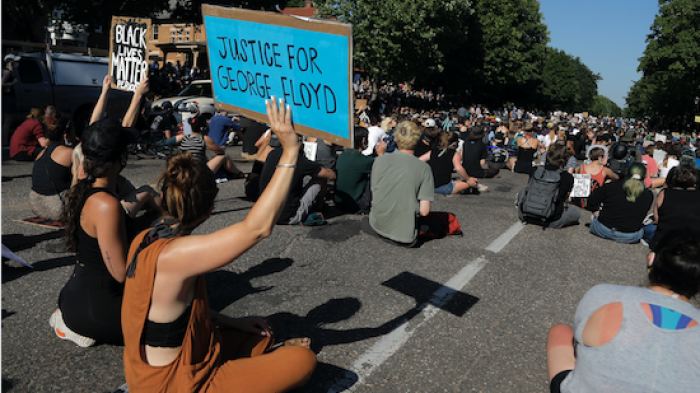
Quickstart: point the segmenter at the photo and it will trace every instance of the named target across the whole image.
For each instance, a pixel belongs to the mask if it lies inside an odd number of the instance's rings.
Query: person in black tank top
[[[34,164],[32,174],[32,186],[29,196],[30,206],[34,214],[40,217],[51,220],[59,220],[64,206],[65,195],[70,187],[72,158],[72,149],[63,145],[63,141],[68,129],[68,122],[67,118],[61,118],[55,127],[47,131],[46,135],[50,143],[38,156]]]
[[[429,153],[429,158],[428,163],[432,170],[435,186],[435,193],[446,195],[454,195],[466,190],[479,187],[477,179],[468,175],[465,169],[462,165],[462,158],[460,153],[455,150],[458,140],[457,135],[452,131],[447,131],[440,134],[438,141]],[[452,174],[454,169],[465,180],[452,180]]]
[[[84,156],[83,169],[86,177],[73,186],[66,196],[66,207],[61,218],[66,224],[66,251],[77,253],[77,259],[73,274],[59,296],[59,307],[50,318],[50,324],[59,338],[71,340],[83,348],[99,342],[123,346],[121,326],[121,301],[124,281],[126,277],[126,253],[128,244],[126,238],[125,213],[116,195],[118,175],[127,164],[127,145],[136,141],[137,135],[125,127],[132,125],[136,118],[141,97],[147,90],[147,81],[142,81],[132,98],[132,102],[122,124],[109,118],[94,122],[85,129],[82,136],[82,148]],[[97,102],[96,111],[102,108],[104,102]],[[107,76],[104,83],[110,82]]]
[[[662,190],[657,197],[654,208],[654,223],[646,225],[644,239],[648,242],[651,249],[655,250],[660,239],[667,233],[676,228],[688,227],[700,230],[700,192],[697,186],[699,173],[696,169],[686,166],[677,166],[670,171],[667,180],[669,187]]]

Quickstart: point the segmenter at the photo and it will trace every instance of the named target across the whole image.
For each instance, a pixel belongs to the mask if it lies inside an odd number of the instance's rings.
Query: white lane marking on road
[[[407,342],[420,327],[434,317],[442,306],[448,303],[454,294],[466,286],[469,281],[489,262],[482,256],[462,267],[460,271],[432,295],[431,300],[418,306],[421,312],[415,319],[413,324],[408,320],[404,321],[390,333],[384,336],[355,361],[350,370],[346,371],[344,377],[338,379],[328,391],[328,393],[346,392],[353,392],[357,388],[363,385],[368,377]]]
[[[497,253],[501,251],[525,226],[522,222],[519,221],[514,224],[505,232],[490,244],[485,250]]]

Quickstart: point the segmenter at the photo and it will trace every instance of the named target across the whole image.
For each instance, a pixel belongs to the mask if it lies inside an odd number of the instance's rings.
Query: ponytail
[[[62,212],[60,220],[66,224],[66,250],[69,252],[77,252],[78,244],[78,229],[80,226],[80,217],[86,198],[88,192],[97,178],[104,177],[111,170],[113,163],[107,162],[95,162],[85,159],[83,163],[84,169],[86,174],[86,178],[78,180],[76,184],[70,188],[66,195],[64,210]]]
[[[627,179],[623,185],[623,189],[626,194],[626,199],[630,202],[634,203],[637,197],[639,197],[645,189],[644,180],[646,176],[646,169],[642,163],[632,163],[627,172]]]
[[[160,175],[159,180],[163,194],[162,207],[165,215],[184,225],[189,225],[207,214],[212,206],[218,191],[215,181],[214,173],[207,167],[205,161],[194,158],[190,152],[183,152],[169,158],[166,171]]]

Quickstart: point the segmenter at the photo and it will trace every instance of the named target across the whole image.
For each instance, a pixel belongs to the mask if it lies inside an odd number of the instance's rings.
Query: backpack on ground
[[[489,146],[488,150],[489,154],[489,161],[496,163],[504,163],[508,160],[509,156],[508,151],[504,148],[496,146]]]
[[[526,188],[522,190],[519,199],[518,208],[521,221],[540,224],[544,224],[553,220],[559,198],[559,188],[561,180],[561,174],[565,169],[551,170],[547,170],[542,166],[538,166],[535,170],[533,175],[530,179]]]
[[[426,240],[443,238],[447,236],[456,235],[462,235],[461,226],[453,213],[435,211],[437,212],[431,212],[422,219],[426,224],[419,227],[419,237]]]

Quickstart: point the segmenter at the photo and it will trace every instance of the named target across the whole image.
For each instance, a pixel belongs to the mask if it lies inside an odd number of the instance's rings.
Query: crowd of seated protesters
[[[663,238],[680,226],[700,227],[699,177],[690,138],[645,144],[635,130],[623,131],[560,123],[511,118],[509,129],[500,119],[487,120],[472,110],[453,118],[431,111],[419,113],[405,107],[397,116],[369,116],[368,128],[354,127],[354,147],[346,149],[336,160],[335,145],[320,138],[306,137],[315,147],[316,157],[307,158],[291,125],[290,112],[274,105],[270,127],[253,121],[242,138],[255,143],[249,153],[259,182],[258,203],[245,222],[261,224],[261,233],[268,234],[274,224],[305,224],[311,215],[322,212],[328,180],[335,180],[334,206],[344,212],[370,215],[360,223],[364,231],[392,244],[405,247],[418,246],[420,227],[435,225],[427,219],[435,193],[454,196],[471,189],[486,190],[476,179],[498,177],[498,169],[487,167],[488,145],[505,147],[512,143],[517,147],[507,165],[515,172],[534,176],[537,168],[561,173],[554,215],[546,226],[557,229],[578,223],[581,211],[566,203],[574,182],[572,173],[591,175],[595,183],[586,208],[594,213],[590,233],[622,243],[635,243],[645,237],[660,256],[666,251]],[[100,342],[122,345],[121,305],[128,263],[125,251],[132,238],[126,227],[141,209],[166,210],[159,230],[182,229],[166,247],[180,250],[191,231],[208,218],[217,191],[213,175],[221,167],[235,176],[243,175],[223,150],[224,133],[217,128],[216,141],[206,134],[209,129],[205,117],[193,116],[190,135],[173,136],[184,152],[170,160],[162,181],[164,200],[150,187],[135,188],[120,173],[126,165],[126,145],[134,135],[130,128],[146,85],[139,86],[123,122],[102,118],[112,80],[107,78],[82,143],[74,149],[63,145],[71,139],[68,124],[54,108],[34,111],[16,133],[17,146],[24,146],[14,159],[35,159],[30,203],[36,215],[62,218],[68,224],[67,245],[79,255],[74,274],[60,293],[59,307],[49,320],[57,335],[84,347]],[[153,366],[169,363],[175,352],[135,341],[144,332],[135,328],[130,334],[130,367],[144,367],[135,356],[144,349]],[[196,312],[176,301],[150,305],[148,315],[138,315],[139,323],[156,323]],[[607,167],[608,153],[624,142],[638,154],[621,177]],[[263,319],[243,323],[217,315],[206,315],[234,329],[270,333],[270,327]],[[205,269],[182,273],[182,278],[193,278],[230,262],[263,237],[249,233],[252,242]],[[316,362],[303,350],[303,375],[277,382],[296,386],[307,378]],[[152,265],[162,258],[163,266],[179,264],[168,255],[152,254],[142,258]],[[204,202],[186,213],[178,210],[175,204],[184,200]],[[576,373],[560,375],[553,366],[549,378],[577,382]],[[254,356],[265,356],[270,349],[270,339],[260,341]],[[202,287],[191,280],[180,288],[190,294]],[[643,226],[644,220],[653,205],[654,224]],[[156,293],[162,289],[157,277],[148,283]],[[216,155],[203,166],[206,148]],[[131,246],[134,262],[144,250]],[[289,344],[308,348],[307,339]],[[578,364],[581,375],[587,372],[585,361]],[[654,201],[653,188],[663,188]],[[393,139],[397,150],[386,151]],[[107,283],[95,291],[95,281]],[[180,339],[175,347],[190,345]],[[200,301],[199,294],[187,300]],[[238,354],[225,361],[239,360]],[[453,179],[455,171],[463,180]],[[177,178],[184,173],[189,180]]]

